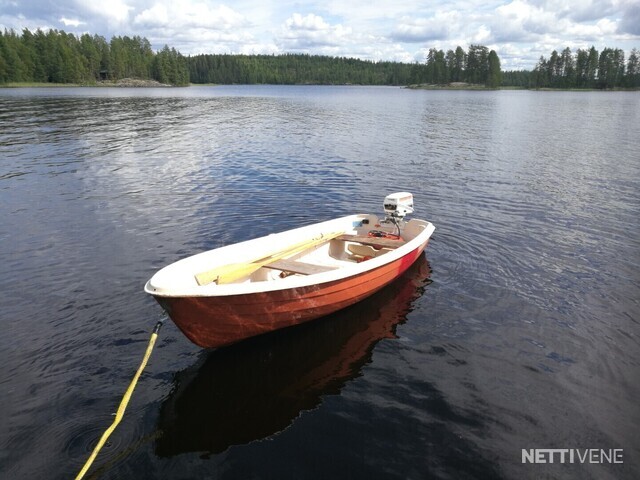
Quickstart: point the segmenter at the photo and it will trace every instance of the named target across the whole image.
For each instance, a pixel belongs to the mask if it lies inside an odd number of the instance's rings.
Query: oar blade
[[[345,233],[342,231],[322,235],[321,237],[296,243],[267,256],[248,262],[223,265],[195,275],[195,279],[200,286],[215,282],[220,285],[234,282],[250,275],[265,265],[280,259],[300,253],[306,250],[326,242]]]
[[[222,279],[229,278],[237,272],[241,275],[233,280],[223,281],[222,283],[230,283],[245,275],[244,271],[255,264],[249,263],[234,263],[217,267],[211,270],[200,273],[195,275],[195,279],[200,286],[206,285],[215,282],[220,284]],[[253,271],[249,271],[246,275],[250,275]]]

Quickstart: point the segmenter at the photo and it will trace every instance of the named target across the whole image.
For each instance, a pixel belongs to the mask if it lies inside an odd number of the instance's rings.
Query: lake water
[[[417,217],[431,220],[437,228],[425,256],[400,280],[365,302],[322,320],[211,352],[197,348],[167,321],[122,422],[94,463],[88,478],[229,479],[495,479],[552,478],[640,479],[640,94],[620,92],[423,91],[394,88],[289,86],[227,86],[178,89],[0,89],[0,308],[3,330],[0,340],[0,478],[71,478],[79,471],[113,414],[141,359],[153,325],[164,316],[160,308],[141,288],[157,269],[187,255],[260,235],[357,212],[381,212],[384,195],[403,189],[414,193]],[[623,463],[522,463],[522,449],[622,449]]]

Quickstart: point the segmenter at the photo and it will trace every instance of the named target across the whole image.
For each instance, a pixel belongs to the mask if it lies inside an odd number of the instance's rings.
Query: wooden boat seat
[[[346,241],[351,242],[359,243],[363,245],[368,245],[372,246],[376,248],[390,248],[392,249],[400,247],[406,243],[404,240],[396,240],[384,238],[375,237],[371,237],[364,235],[354,235],[344,234],[337,237],[336,236],[336,240]]]
[[[349,244],[347,248],[349,252],[359,257],[367,258],[365,257],[373,258],[389,252],[394,250],[386,247],[384,248],[376,249],[372,246],[368,245],[356,244]]]
[[[313,264],[294,260],[280,259],[263,266],[265,267],[304,275],[309,275],[321,273],[337,269],[338,267]]]

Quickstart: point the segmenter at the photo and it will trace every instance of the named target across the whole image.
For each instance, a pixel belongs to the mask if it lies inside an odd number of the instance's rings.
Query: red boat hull
[[[373,294],[400,276],[413,264],[423,251],[428,242],[424,244],[399,259],[374,269],[334,281],[301,287],[265,292],[224,296],[208,296],[174,297],[153,295],[184,334],[194,343],[205,348],[213,348],[228,345],[250,337],[301,323],[327,315],[353,304]]]

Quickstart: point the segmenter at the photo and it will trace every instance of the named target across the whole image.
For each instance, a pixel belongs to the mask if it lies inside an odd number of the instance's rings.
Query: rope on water
[[[147,364],[158,336],[159,331],[163,324],[163,320],[160,320],[155,326],[148,344],[145,354],[141,363],[122,399],[115,416],[113,423],[105,431],[88,459],[81,470],[75,478],[75,480],[81,480],[87,472],[103,446],[109,437],[117,427],[124,415],[126,408],[140,376]]]

